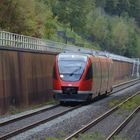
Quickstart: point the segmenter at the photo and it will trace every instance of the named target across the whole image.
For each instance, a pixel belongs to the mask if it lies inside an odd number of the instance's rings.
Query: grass
[[[115,137],[111,140],[130,140],[127,136],[117,135],[119,136],[113,136]]]
[[[122,101],[120,100],[115,99],[109,102],[109,107],[112,107],[120,103]]]
[[[84,140],[93,140],[104,139],[104,136],[99,132],[97,131],[93,133],[83,134],[80,135],[79,138],[72,138],[72,140],[79,140],[77,139]],[[46,138],[46,140],[64,140],[62,138],[48,137],[50,138]],[[63,135],[59,135],[58,137],[64,137],[64,135],[65,137],[64,132],[59,131],[61,132],[57,132]]]
[[[136,107],[140,105],[140,95],[138,95],[136,96],[124,104],[120,107],[120,112],[119,110],[118,115],[122,115],[124,112],[125,111],[131,111],[135,109]],[[109,103],[109,107],[113,107],[118,104],[122,102],[121,101],[122,99],[118,100],[113,100],[110,102]]]
[[[129,101],[125,103],[125,104],[121,106],[121,110],[131,110],[135,108],[139,105],[140,105],[140,95],[137,95],[137,96],[133,98]],[[109,102],[109,107],[112,107],[120,103],[121,101],[121,99],[119,100],[116,99]]]
[[[59,101],[55,100],[50,100],[50,101],[45,104],[48,105],[55,105],[59,103]]]
[[[127,102],[123,105],[121,107],[122,110],[126,110],[127,111],[135,109],[136,107],[140,105],[140,95],[135,96],[134,98]]]
[[[102,133],[98,131],[97,131],[93,133],[92,132],[83,134],[81,134],[79,138],[81,139],[79,140],[97,140],[104,139],[104,137]],[[73,139],[71,140],[78,140],[75,138]]]
[[[58,138],[53,137],[49,137],[45,139],[47,140],[64,140],[60,137],[64,137],[65,135],[64,131],[60,131],[56,132]]]
[[[62,140],[62,139],[50,137],[51,138],[46,138],[46,140]]]
[[[57,31],[65,31],[67,36],[67,37],[72,38],[74,38],[76,41],[76,47],[78,44],[83,44],[84,46],[84,48],[88,48],[93,49],[100,50],[100,47],[89,41],[83,38],[68,27],[66,29],[64,25],[58,22],[56,22],[55,25],[57,29]],[[52,37],[51,40],[58,42],[65,43],[66,43],[66,40],[61,37],[58,36],[56,32]],[[67,42],[67,44],[71,45],[75,45],[75,44],[70,43],[72,42]]]
[[[57,136],[60,137],[64,137],[65,135],[64,131],[61,131],[61,130],[57,132]]]

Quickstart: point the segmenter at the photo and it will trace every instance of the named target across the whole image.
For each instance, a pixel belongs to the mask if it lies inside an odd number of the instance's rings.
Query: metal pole
[[[135,60],[134,58],[133,64],[132,75],[133,76],[134,76],[135,66]]]
[[[140,63],[138,62],[140,62],[138,57],[137,62],[137,77],[139,77],[139,71]]]

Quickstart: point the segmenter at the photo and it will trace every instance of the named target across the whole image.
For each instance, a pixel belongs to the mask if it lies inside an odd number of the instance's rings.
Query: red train
[[[60,53],[56,58],[53,74],[53,89],[56,99],[57,99],[61,102],[70,101],[79,101],[81,102],[90,100],[97,96],[104,94],[108,94],[107,93],[112,91],[113,81],[113,62],[111,58],[104,57],[91,55],[87,54],[69,53]]]

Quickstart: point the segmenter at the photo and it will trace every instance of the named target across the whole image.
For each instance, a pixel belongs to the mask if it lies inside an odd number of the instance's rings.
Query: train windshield
[[[69,81],[73,82],[74,81],[78,81],[80,80],[83,73],[86,65],[86,62],[83,58],[83,60],[81,59],[77,60],[79,59],[59,59],[58,64],[60,76],[63,81]]]

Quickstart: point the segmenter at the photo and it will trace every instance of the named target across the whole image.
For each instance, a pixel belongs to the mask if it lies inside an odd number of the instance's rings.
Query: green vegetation
[[[112,139],[115,140],[129,140],[131,139],[126,136],[119,135],[117,136],[116,136]]]
[[[10,106],[8,112],[5,114],[0,116],[0,118],[7,117],[5,116],[17,114],[23,112],[31,110],[41,108],[39,107],[44,107],[46,105],[54,105],[58,104],[58,101],[52,99],[52,100],[49,101],[45,103],[39,104],[35,105],[37,104],[30,105],[30,107],[26,107],[18,108],[14,106]]]
[[[34,0],[1,0],[0,5],[0,29],[21,34],[33,36],[52,40],[70,44],[85,47],[104,50],[123,55],[130,57],[139,57],[140,55],[140,7],[140,0],[114,0],[101,0],[103,1],[95,0]]]
[[[113,99],[115,100],[110,101],[109,103],[109,107],[113,107],[121,102],[121,100]]]
[[[56,138],[50,137],[52,138],[46,138],[46,140],[63,140],[61,139]]]
[[[76,138],[71,139],[73,140],[79,140],[77,139],[84,140],[98,140],[105,139],[105,138],[101,132],[95,131],[97,132],[93,132],[82,134],[80,135],[78,139]]]
[[[46,103],[44,104],[47,105],[54,105],[59,104],[59,101],[57,100],[52,99]]]
[[[104,139],[103,133],[102,135],[100,132],[96,131],[97,132],[90,133],[82,134],[77,138],[72,138],[72,140],[79,140],[77,139],[84,140],[93,140]],[[47,140],[64,140],[61,138],[48,137],[48,138],[45,139]],[[62,136],[60,135],[57,137],[62,137],[66,136],[64,134]],[[60,131],[60,133],[61,133],[61,132]]]
[[[61,131],[56,132],[56,134],[58,138],[52,137],[47,137],[46,140],[62,140],[65,139],[61,137],[65,137],[65,135],[64,131],[59,130]]]
[[[140,105],[140,95],[139,95],[135,97],[123,105],[122,105],[121,109],[124,110],[128,110],[128,111],[136,108],[136,107]]]
[[[137,107],[139,104],[140,106],[140,95],[138,95],[136,96],[129,101],[124,104],[121,106],[121,110],[128,110],[128,111],[133,109]],[[120,103],[121,103],[122,99],[117,100],[119,99],[115,99],[109,102],[109,107],[112,107]]]

